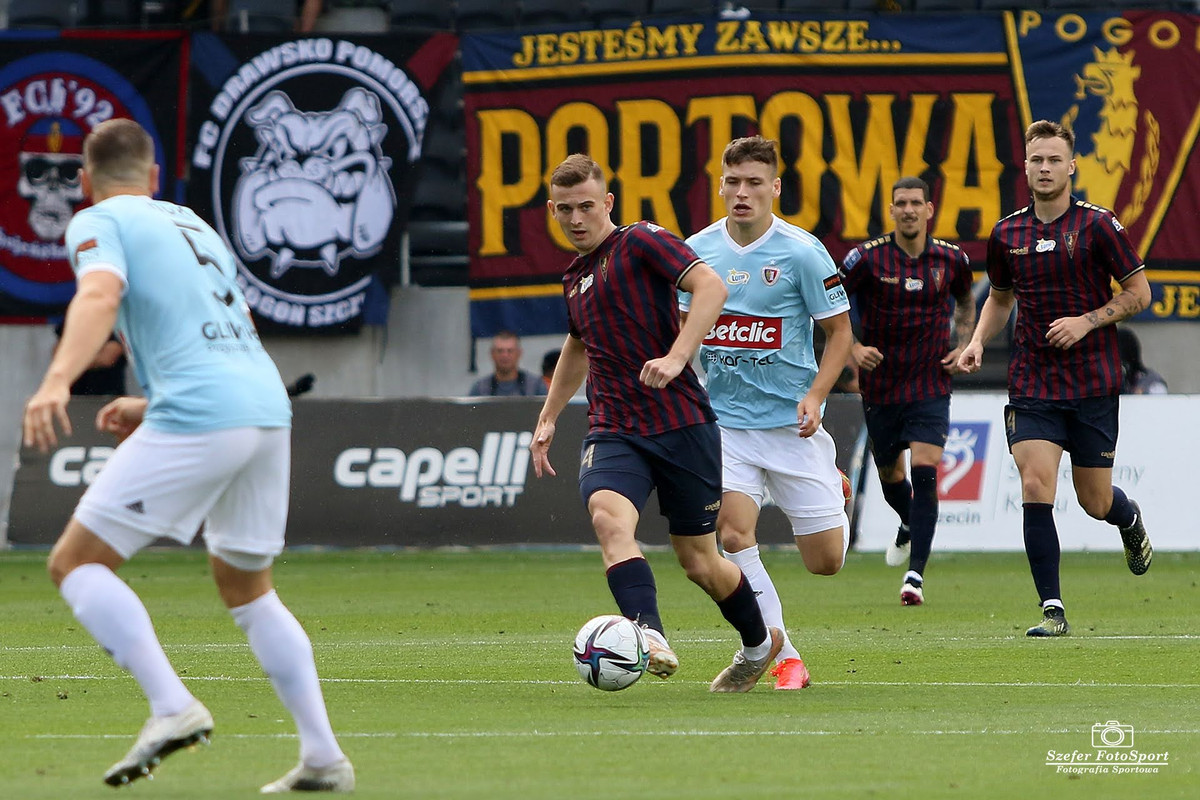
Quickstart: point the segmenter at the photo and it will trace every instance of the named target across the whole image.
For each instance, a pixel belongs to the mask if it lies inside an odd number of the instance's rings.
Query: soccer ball
[[[575,665],[580,675],[589,685],[605,691],[616,691],[626,688],[636,682],[645,671],[649,656],[645,637],[640,627],[628,618],[617,615],[601,615],[586,622],[576,636],[573,651]]]

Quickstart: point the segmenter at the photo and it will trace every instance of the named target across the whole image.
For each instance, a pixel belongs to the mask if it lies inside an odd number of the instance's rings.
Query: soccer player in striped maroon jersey
[[[1043,611],[1043,621],[1026,632],[1031,637],[1068,635],[1059,577],[1060,547],[1053,514],[1059,464],[1064,450],[1071,454],[1073,484],[1081,507],[1092,517],[1113,524],[1120,532],[1129,569],[1138,576],[1148,570],[1153,553],[1138,505],[1111,483],[1118,430],[1118,398],[1122,377],[1115,324],[1146,308],[1151,295],[1143,264],[1128,235],[1111,211],[1076,199],[1069,192],[1075,168],[1073,132],[1058,123],[1041,120],[1027,128],[1025,171],[1034,202],[996,223],[989,240],[987,268],[991,287],[972,340],[960,356],[959,365],[968,372],[980,368],[984,344],[1004,327],[1015,304],[1020,305],[1009,369],[1009,403],[1004,410],[1007,440],[1022,480],[1024,544]],[[1114,279],[1121,287],[1114,295],[1110,284]]]
[[[927,228],[934,211],[928,184],[918,177],[902,177],[894,184],[889,212],[897,227],[893,233],[861,244],[845,256],[841,272],[843,283],[859,313],[862,335],[851,351],[859,368],[865,415],[871,447],[886,501],[898,513],[901,523],[894,542],[887,548],[886,561],[891,567],[909,562],[899,595],[903,605],[922,605],[924,597],[923,583],[938,516],[937,471],[948,434],[951,375],[960,372],[957,359],[974,331],[975,306],[971,291],[972,275],[968,256],[956,245],[928,236]],[[956,349],[951,349],[950,330],[952,300]],[[904,450],[910,450],[911,483],[906,472]]]
[[[601,548],[609,586],[622,614],[642,624],[651,654],[647,671],[666,679],[679,665],[664,635],[653,574],[635,538],[636,525],[652,490],[657,489],[660,512],[668,519],[671,544],[688,577],[710,595],[742,640],[732,664],[711,683],[711,692],[743,692],[751,690],[783,646],[782,630],[766,627],[753,591],[740,569],[720,555],[716,541],[716,517],[721,504],[721,446],[710,402],[690,363],[705,336],[719,316],[727,295],[722,279],[676,236],[648,222],[618,227],[610,219],[614,198],[607,190],[603,169],[586,155],[575,154],[563,161],[551,174],[548,208],[579,254],[563,274],[569,329],[530,447],[536,476],[556,474],[547,459],[557,418],[586,377],[590,427],[582,446],[579,486]],[[675,296],[678,288],[693,294],[692,312],[682,325]]]

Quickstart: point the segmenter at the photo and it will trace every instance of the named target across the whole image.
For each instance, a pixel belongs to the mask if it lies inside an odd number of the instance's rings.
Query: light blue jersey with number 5
[[[118,194],[74,215],[66,232],[66,246],[76,276],[101,269],[117,275],[124,283],[116,330],[124,343],[149,402],[143,423],[155,429],[175,433],[193,433],[236,427],[290,427],[291,406],[277,369],[257,337],[244,298],[235,280],[236,268],[231,254],[217,233],[189,208],[143,196]]]

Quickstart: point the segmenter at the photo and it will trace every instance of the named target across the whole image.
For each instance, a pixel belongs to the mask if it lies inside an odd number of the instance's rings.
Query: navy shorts
[[[1005,406],[1004,415],[1006,436],[1010,453],[1015,443],[1032,440],[1048,441],[1058,445],[1071,454],[1071,462],[1074,466],[1086,468],[1111,468],[1114,463],[1119,424],[1119,396],[1113,395],[1072,400],[1043,400],[1028,398],[1014,398]]]
[[[927,443],[937,447],[944,447],[947,440],[949,427],[949,396],[905,403],[880,404],[874,405],[864,404],[864,414],[872,452],[877,466],[884,467],[894,464],[906,448],[913,442]]]
[[[715,422],[682,428],[651,436],[643,436],[603,432],[588,435],[582,443],[579,482],[581,498],[586,506],[591,495],[598,490],[611,490],[629,499],[641,514],[651,492],[657,488],[661,514],[668,519],[670,533],[674,535],[703,535],[714,532],[722,495],[720,434]]]

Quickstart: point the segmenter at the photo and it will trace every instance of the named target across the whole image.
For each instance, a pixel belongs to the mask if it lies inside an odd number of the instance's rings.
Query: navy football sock
[[[744,647],[756,647],[762,644],[767,636],[767,630],[753,590],[743,574],[737,587],[726,599],[716,602],[726,620],[739,632]]]
[[[1061,598],[1059,569],[1060,561],[1060,546],[1053,515],[1053,505],[1046,503],[1023,503],[1023,529],[1025,546],[1032,576],[1041,601]]]
[[[1113,501],[1109,511],[1103,520],[1119,528],[1125,528],[1134,523],[1136,513],[1126,494],[1118,486],[1113,486]]]
[[[936,486],[937,468],[933,466],[917,466],[912,468],[912,499],[910,513],[910,538],[911,544],[909,569],[923,575],[930,554],[936,526],[939,505]]]
[[[657,602],[657,592],[653,573],[645,558],[637,557],[613,565],[607,570],[606,575],[611,592],[623,616],[630,618],[659,632],[664,633]]]
[[[909,527],[913,488],[907,479],[893,483],[882,483],[882,491],[886,502],[898,515],[902,524]]]

